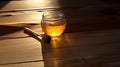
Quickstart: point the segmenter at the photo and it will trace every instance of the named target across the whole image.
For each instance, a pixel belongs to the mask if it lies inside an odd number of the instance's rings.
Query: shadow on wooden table
[[[101,30],[112,29],[120,28],[119,26],[120,24],[119,22],[120,22],[119,16],[120,18],[119,14],[120,15],[119,13],[120,11],[115,10],[112,8],[108,8],[110,7],[106,8],[102,7],[100,9],[96,7],[92,7],[88,8],[90,7],[86,7],[82,9],[82,8],[75,9],[63,10],[64,15],[65,14],[67,22],[67,26],[65,32],[67,33],[74,32],[89,31]],[[112,12],[107,12],[110,11]]]
[[[120,16],[120,12],[119,5],[120,1],[118,0],[83,0],[85,1],[81,0],[68,0],[70,1],[66,0],[65,1],[63,0],[58,0],[59,3],[61,7],[61,10],[65,15],[67,22],[67,27],[65,31],[66,32],[68,33],[73,32],[89,31],[96,30],[102,30],[116,28],[120,28],[119,26],[120,22],[119,24],[120,20],[119,18]],[[92,1],[94,2],[91,2]]]
[[[0,2],[0,9],[2,9],[5,5],[9,3],[10,0],[3,0],[1,1]]]
[[[6,35],[12,33],[22,30],[24,28],[20,27],[12,26],[0,25],[0,36]]]
[[[59,0],[61,7],[61,11],[65,14],[67,22],[67,26],[65,32],[66,33],[81,32],[90,31],[107,30],[116,29],[120,29],[120,25],[119,12],[120,12],[117,8],[116,10],[116,6],[112,7],[110,5],[108,6],[100,5],[96,5],[95,7],[95,4],[98,4],[98,1],[97,0],[93,0],[96,1],[92,4],[88,4],[88,2],[84,2],[84,3],[79,0],[78,2],[78,0],[72,1],[74,0],[70,0],[62,1],[64,0]],[[63,39],[64,39],[64,35],[62,38],[59,38],[55,40],[56,41],[51,43],[53,44],[46,44],[42,46],[43,55],[44,63],[45,67],[105,67],[112,66],[112,62],[111,62],[113,59],[110,60],[110,58],[114,58],[115,62],[117,60],[116,57],[118,58],[119,55],[115,56],[111,56],[111,55],[106,56],[106,55],[101,57],[90,59],[92,60],[86,60],[85,58],[75,57],[70,55],[71,57],[70,56],[69,58],[69,54],[73,54],[80,55],[76,53],[80,51],[80,49],[76,49],[71,47],[72,48],[66,47],[63,46],[71,44],[67,42],[63,40]],[[107,0],[101,0],[104,2],[110,2]],[[119,62],[120,58],[118,61],[118,67],[119,67]],[[62,39],[63,41],[63,44],[61,41]],[[111,0],[110,3],[112,3]],[[86,3],[86,5],[83,4]],[[99,4],[103,4],[101,3],[99,3]],[[81,49],[85,50],[82,48],[81,48]],[[67,40],[66,38],[65,40]],[[66,57],[67,55],[68,57]],[[58,45],[55,45],[56,44]],[[104,63],[105,62],[107,63]],[[114,64],[113,65],[114,67]]]
[[[71,35],[71,36],[69,35],[65,36],[55,37],[56,38],[52,40],[50,44],[43,44],[42,47],[42,53],[44,61],[44,67],[118,67],[120,66],[119,62],[120,64],[120,59],[119,55],[120,57],[119,48],[119,42],[116,43],[118,44],[114,44],[114,48],[113,48],[109,46],[113,46],[113,44],[109,43],[111,44],[105,44],[104,46],[106,47],[103,47],[103,44],[100,44],[101,43],[105,43],[100,41],[99,42],[98,40],[99,44],[97,44],[92,43],[94,44],[95,45],[90,44],[91,43],[90,41],[91,41],[95,42],[94,37],[95,38],[100,35],[94,36],[95,35],[90,36],[86,34],[84,34],[88,36],[88,37],[85,36],[85,37],[81,35],[73,35],[75,34]],[[88,44],[86,43],[85,42],[87,42],[87,37],[89,39],[89,38],[93,38],[94,39],[88,41],[89,44]],[[101,36],[103,37],[99,36],[103,39],[109,36]],[[67,36],[69,37],[67,38],[66,38]],[[110,39],[109,37],[108,41]],[[69,41],[72,40],[72,42]],[[112,48],[111,50],[109,49]],[[70,40],[69,38],[70,36]],[[84,44],[82,43],[84,42]],[[112,53],[111,51],[112,49]]]

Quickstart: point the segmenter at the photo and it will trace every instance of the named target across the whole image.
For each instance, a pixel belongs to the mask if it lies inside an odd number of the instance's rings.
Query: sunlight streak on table
[[[8,10],[6,11],[10,10],[14,10],[23,9],[21,10],[26,9],[24,10],[29,9],[34,9],[38,8],[43,9],[41,8],[47,9],[45,8],[50,8],[54,7],[55,8],[59,8],[60,7],[58,1],[56,0],[24,0],[26,1],[22,0],[24,1],[9,1],[11,2],[8,1],[8,3],[3,6],[1,10],[4,11]],[[6,2],[7,2],[7,1],[6,1]]]

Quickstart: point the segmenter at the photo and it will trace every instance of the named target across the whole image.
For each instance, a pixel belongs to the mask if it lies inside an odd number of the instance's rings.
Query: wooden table
[[[119,12],[116,6],[116,5],[111,8],[107,9],[103,9],[103,7],[99,1],[95,1],[92,3],[87,3],[83,1],[69,1],[69,5],[64,5],[68,2],[66,1],[61,0],[61,6],[63,7],[55,6],[59,4],[55,2],[59,1],[57,0],[53,0],[46,2],[49,3],[47,7],[47,5],[38,5],[40,3],[34,2],[36,5],[25,6],[21,6],[19,9],[18,7],[23,3],[32,4],[34,3],[30,1],[19,0],[21,1],[10,1],[7,6],[1,9],[0,18],[0,67],[119,67],[120,65],[120,29],[119,24],[120,26],[119,19],[120,17]],[[50,43],[46,43],[44,44],[29,36],[25,34],[24,34],[23,30],[26,26],[30,28],[34,31],[39,34],[43,34],[40,24],[42,12],[43,12],[50,9],[54,9],[61,10],[66,16],[67,22],[67,26],[65,31],[63,35],[59,37],[53,38]],[[0,2],[6,4],[8,3],[5,2]],[[54,3],[53,2],[57,4],[52,4],[50,5],[50,3]],[[18,6],[13,6],[13,4],[15,4]],[[111,13],[108,11],[112,9]],[[90,4],[90,7],[86,6]],[[35,8],[40,8],[36,10]],[[86,4],[81,4],[84,3]],[[95,5],[98,4],[100,5]],[[112,8],[114,7],[115,9]]]

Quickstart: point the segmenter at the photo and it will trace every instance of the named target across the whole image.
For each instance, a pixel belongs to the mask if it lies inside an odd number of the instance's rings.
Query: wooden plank
[[[120,35],[119,37],[120,33],[120,31],[119,29],[117,30],[112,30],[106,31],[108,30],[102,31],[85,32],[84,32],[65,34],[63,37],[63,39],[57,38],[53,41],[51,41],[51,44],[44,44],[42,47],[43,54],[43,58],[45,63],[45,67],[56,67],[54,66],[61,67],[61,66],[64,67],[70,67],[75,66],[80,67],[78,66],[89,67],[93,67],[93,66],[95,67],[102,66],[102,64],[104,65],[108,65],[108,66],[113,64],[113,66],[120,62],[120,57],[119,59],[120,53]],[[118,65],[120,66],[119,63]]]
[[[107,57],[101,56],[105,58],[100,58],[100,57],[96,59],[91,59],[91,60],[84,58],[72,58],[59,60],[51,61],[46,61],[44,65],[46,66],[44,67],[57,67],[55,66],[60,67],[107,67],[105,66],[111,67],[111,66],[115,67],[119,67],[120,65],[120,58],[119,57],[120,55],[116,56],[105,56]]]
[[[30,37],[26,38],[24,38],[12,39],[0,40],[0,64],[7,64],[12,63],[23,62],[27,62],[37,60],[43,60],[42,56],[41,43],[34,39]]]
[[[15,64],[5,65],[1,65],[0,67],[44,67],[44,62],[30,62],[32,63],[27,63]]]
[[[21,27],[23,24],[25,27],[25,24],[40,24],[42,16],[42,12],[32,11],[23,11],[21,12],[14,12],[4,13],[0,13],[0,25],[20,25],[21,23]]]

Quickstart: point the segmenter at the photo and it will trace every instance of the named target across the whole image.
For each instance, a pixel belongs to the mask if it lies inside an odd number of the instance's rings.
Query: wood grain
[[[0,50],[1,48],[0,53],[0,64],[6,64],[20,62],[24,62],[38,60],[43,60],[42,56],[41,47],[41,43],[32,38],[31,38],[27,37],[29,38],[12,39],[4,40],[0,40]]]
[[[44,67],[44,63],[42,62],[33,62],[31,63],[27,63],[17,64],[5,65],[1,65],[0,67]]]
[[[112,30],[98,31],[88,32],[84,32],[65,34],[63,37],[63,39],[59,40],[59,38],[54,39],[56,40],[51,41],[51,44],[44,44],[47,46],[41,46],[43,47],[42,52],[43,50],[43,58],[45,61],[45,67],[57,67],[55,66],[60,67],[71,67],[73,66],[78,67],[82,66],[83,67],[99,67],[103,65],[101,64],[108,66],[106,65],[110,66],[111,63],[116,62],[114,63],[119,63],[120,59],[119,57],[120,55],[120,47],[119,49],[120,45],[119,46],[120,42],[120,33],[119,29],[117,30]]]
[[[0,32],[0,67],[120,67],[120,25],[120,13],[119,4],[117,0],[114,3],[113,0],[107,1],[109,0],[47,0],[49,1],[45,0],[44,1],[40,0],[42,2],[27,0],[23,0],[15,1],[17,0],[14,0],[10,1],[0,1],[0,30],[1,28]],[[40,24],[42,16],[42,13],[47,10],[51,10],[52,9],[56,10],[61,10],[65,15],[67,23],[67,26],[65,31],[63,35],[59,37],[52,37],[52,38],[51,42],[46,44],[46,43],[42,44],[36,40],[23,33],[23,28],[27,26],[28,27],[39,34],[43,33]]]
[[[99,0],[90,0],[92,1],[87,0],[81,1],[83,0],[74,0],[76,1],[69,0],[71,1],[65,0],[51,0],[47,1],[49,0],[43,0],[45,1],[38,0],[33,2],[32,0],[20,0],[18,1],[15,0],[11,1],[2,1],[0,2],[1,4],[1,11],[5,11],[12,10],[21,9],[19,10],[23,9],[27,10],[25,9],[34,9],[38,8],[42,9],[53,8],[68,7],[82,7],[90,5],[97,5],[101,3]],[[24,4],[27,6],[22,5]],[[69,1],[69,5],[68,3]]]

